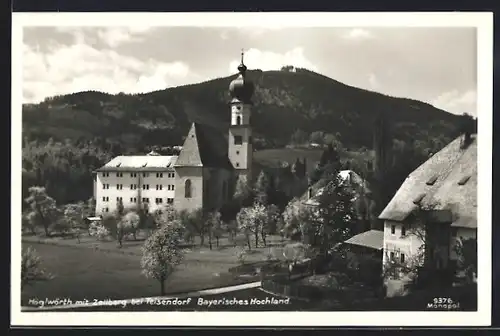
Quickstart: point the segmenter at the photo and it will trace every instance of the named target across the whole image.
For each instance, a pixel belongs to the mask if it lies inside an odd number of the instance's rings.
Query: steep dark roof
[[[415,201],[423,206],[435,206],[435,210],[446,210],[452,212],[452,226],[477,228],[477,140],[475,134],[469,146],[462,148],[463,136],[458,137],[411,173],[404,182],[393,198],[379,216],[380,219],[386,220],[403,221],[417,208]]]
[[[219,130],[207,125],[198,123],[193,123],[189,132],[185,140],[181,151],[176,162],[175,167],[187,167],[191,166],[202,167],[210,167],[214,168],[233,169],[232,165],[229,160],[227,154],[228,145],[227,141],[223,135]]]

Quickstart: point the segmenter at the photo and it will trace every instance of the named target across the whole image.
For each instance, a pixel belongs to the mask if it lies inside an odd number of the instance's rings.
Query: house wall
[[[400,253],[405,253],[405,260],[409,260],[413,256],[418,253],[420,248],[423,244],[422,238],[424,238],[423,227],[422,225],[416,222],[400,222],[388,220],[384,222],[384,242],[383,265],[389,262],[390,252],[395,252],[395,257],[400,260],[401,256]],[[406,229],[406,235],[402,237],[402,229],[403,225]],[[394,234],[392,232],[393,225],[395,229]],[[418,232],[418,234],[412,234],[413,231]],[[396,253],[399,249],[400,254]]]
[[[193,211],[203,207],[203,188],[204,184],[203,167],[176,167],[175,190],[175,194],[174,205],[175,209],[180,211],[183,210]],[[191,180],[191,198],[185,198],[185,184],[188,179]]]
[[[147,171],[149,172],[122,171],[122,177],[117,176],[117,172],[109,172],[109,176],[104,176],[104,172],[98,172],[96,177],[95,188],[96,210],[96,215],[101,215],[114,212],[117,208],[118,201],[117,197],[121,197],[125,208],[135,208],[143,201],[149,204],[149,210],[152,212],[170,202],[175,198],[175,170],[165,170],[160,172]],[[104,185],[109,185],[109,189],[104,189]],[[156,198],[161,199],[161,202],[156,203]],[[156,175],[161,172],[162,176]],[[135,173],[135,178],[131,175]],[[121,189],[117,188],[121,185]],[[136,190],[133,186],[137,186]]]
[[[418,252],[423,243],[421,239],[426,237],[423,233],[423,225],[416,222],[411,223],[407,222],[384,221],[384,242],[383,265],[388,263],[391,250],[396,249],[400,249],[401,253],[405,253],[405,259],[407,260],[413,255]],[[449,248],[449,260],[457,260],[457,255],[454,249],[456,242],[460,237],[467,238],[477,238],[477,230],[468,228],[457,228],[455,232],[449,236],[450,241]],[[409,278],[404,275],[399,279],[394,279],[386,280],[387,296],[391,296],[402,295],[406,292],[404,288],[405,284],[409,282]],[[401,237],[401,229],[404,224],[407,228],[407,233],[405,237]],[[412,234],[415,230],[420,230],[419,236]],[[442,257],[448,257],[448,253],[443,250]],[[395,225],[395,233],[391,234],[391,227]],[[396,258],[400,259],[400,255],[396,254]],[[450,232],[446,230],[438,232]],[[412,229],[408,231],[410,225]]]

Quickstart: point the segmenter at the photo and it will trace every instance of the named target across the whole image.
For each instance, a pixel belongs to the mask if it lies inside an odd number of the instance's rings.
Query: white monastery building
[[[114,212],[121,200],[125,208],[134,208],[144,203],[148,204],[150,211],[154,211],[159,208],[168,203],[173,204],[175,195],[175,174],[174,165],[178,156],[161,156],[154,152],[152,152],[147,155],[141,156],[117,156],[97,171],[94,182],[94,192],[96,203],[96,215],[101,215]]]

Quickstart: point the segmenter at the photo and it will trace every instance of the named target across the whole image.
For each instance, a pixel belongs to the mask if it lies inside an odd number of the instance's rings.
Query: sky
[[[286,64],[309,69],[349,85],[398,97],[410,98],[426,102],[451,113],[476,115],[477,75],[476,29],[463,27],[386,27],[316,27],[268,28],[254,27],[142,27],[135,25],[109,27],[24,27],[23,32],[23,103],[37,103],[50,96],[90,90],[112,93],[141,93],[228,76],[237,73],[241,50],[245,49],[245,63],[249,69],[277,70]]]

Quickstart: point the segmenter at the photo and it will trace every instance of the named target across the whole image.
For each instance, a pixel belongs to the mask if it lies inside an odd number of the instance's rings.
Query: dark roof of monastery
[[[361,246],[373,249],[380,250],[383,248],[384,235],[383,231],[377,230],[371,230],[364,232],[352,237],[344,242],[353,245]]]
[[[229,160],[227,153],[228,144],[226,139],[220,130],[208,125],[199,123],[193,123],[184,142],[182,149],[176,161],[175,167],[203,167],[222,168],[230,170],[233,169],[232,165]]]
[[[450,143],[420,166],[409,175],[378,218],[385,220],[403,221],[418,208],[418,204],[425,208],[430,208],[449,212],[452,222],[452,226],[477,228],[477,142],[476,135],[472,135],[471,142],[466,148],[462,146],[464,136],[460,136]]]

